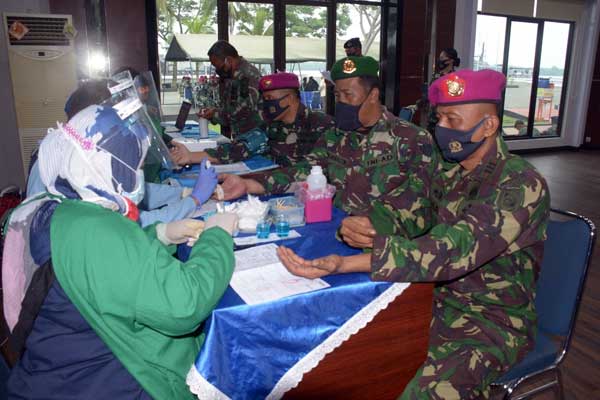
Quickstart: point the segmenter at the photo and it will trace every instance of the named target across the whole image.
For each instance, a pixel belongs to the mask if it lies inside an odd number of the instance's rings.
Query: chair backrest
[[[569,217],[566,221],[551,220],[548,225],[547,232],[547,239],[544,245],[544,254],[540,276],[537,285],[537,290],[535,303],[538,317],[538,326],[541,331],[549,334],[567,336],[564,347],[568,345],[582,293],[595,239],[595,226],[589,219],[572,213],[554,210],[553,212]]]
[[[318,91],[313,91],[312,94],[311,106],[309,107],[312,109],[322,109],[321,99],[320,92]]]
[[[402,107],[400,110],[399,114],[399,118],[409,122],[412,122],[412,119],[414,115],[414,109],[410,107]]]
[[[301,103],[305,105],[306,107],[310,108],[312,101],[312,92],[302,91],[300,91],[300,95]]]

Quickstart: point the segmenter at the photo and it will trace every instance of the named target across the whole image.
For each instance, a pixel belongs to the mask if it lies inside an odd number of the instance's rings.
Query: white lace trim
[[[380,311],[384,309],[411,284],[408,283],[395,283],[383,293],[362,309],[352,317],[324,341],[310,352],[287,371],[278,382],[266,398],[268,400],[277,400],[282,398],[285,393],[298,385],[302,379],[303,375],[315,368],[323,359],[326,355],[330,353],[368,324]]]
[[[395,283],[379,296],[364,307],[346,322],[324,341],[288,370],[277,383],[266,399],[273,400],[281,399],[285,393],[297,386],[305,374],[313,369],[330,353],[368,324],[379,312],[385,308],[411,284],[407,283]],[[186,380],[191,392],[195,394],[200,400],[230,400],[230,398],[200,375],[193,364],[188,374]]]
[[[186,380],[191,392],[196,395],[198,399],[207,400],[230,400],[230,398],[213,385],[211,384],[203,377],[200,374],[196,369],[195,365],[193,365],[187,375]]]

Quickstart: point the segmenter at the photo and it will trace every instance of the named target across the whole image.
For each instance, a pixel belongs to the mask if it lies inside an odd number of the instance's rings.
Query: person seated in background
[[[281,260],[291,273],[312,279],[330,274],[353,272],[370,272],[372,280],[402,282],[436,282],[427,358],[399,399],[473,399],[488,398],[490,384],[519,362],[534,346],[536,331],[535,290],[541,264],[550,203],[549,192],[544,178],[525,160],[509,153],[499,132],[501,128],[498,107],[506,80],[501,73],[490,70],[474,71],[462,70],[435,81],[429,90],[429,98],[437,108],[439,119],[435,135],[444,157],[448,162],[434,180],[430,189],[434,224],[424,235],[412,239],[403,235],[382,235],[366,221],[352,221],[363,217],[348,217],[343,222],[339,233],[349,245],[361,248],[371,248],[372,252],[348,257],[333,255],[310,261],[301,258],[283,246],[277,250]]]
[[[446,48],[441,51],[435,66],[434,72],[430,81],[432,83],[439,78],[455,71],[460,65],[461,60],[458,56],[457,51],[453,48]],[[428,131],[433,132],[438,121],[434,107],[427,100],[418,105],[429,107],[429,118],[427,127]]]
[[[380,100],[379,63],[369,56],[344,58],[334,64],[330,75],[335,82],[336,108],[336,127],[325,132],[316,144],[312,152],[292,166],[263,173],[253,174],[251,178],[246,179],[233,175],[222,175],[222,188],[226,199],[235,199],[247,193],[258,194],[274,194],[294,191],[294,182],[306,180],[312,166],[320,165],[330,184],[336,187],[334,205],[348,213],[368,218],[379,233],[403,233],[411,237],[421,233],[429,227],[431,210],[429,191],[432,179],[439,167],[439,155],[429,133],[395,117],[382,106]]]
[[[205,163],[200,169],[199,175],[193,188],[176,187],[162,184],[146,183],[142,190],[138,192],[139,200],[141,209],[139,219],[141,226],[145,227],[157,222],[169,222],[179,220],[191,216],[202,204],[208,200],[215,190],[217,183],[217,178],[214,168],[207,168]],[[69,97],[65,105],[65,112],[69,121],[75,115],[90,105],[97,104],[111,97],[110,92],[107,87],[108,83],[106,80],[90,80],[82,83]],[[39,166],[36,155],[31,159],[31,166],[27,184],[27,198],[32,197],[41,193],[46,192],[46,188],[41,180]]]
[[[517,131],[517,135],[520,136],[527,136],[527,126],[523,120],[516,120],[514,126],[514,127]],[[535,137],[540,136],[540,132],[537,128],[533,127],[533,132],[532,136]]]
[[[187,372],[203,341],[200,325],[213,309],[227,287],[234,267],[232,234],[238,217],[232,214],[219,214],[205,221],[187,220],[156,224],[143,229],[136,223],[137,211],[134,194],[144,186],[141,169],[150,139],[145,125],[138,125],[139,121],[124,123],[110,105],[92,105],[81,111],[56,129],[50,129],[40,146],[39,160],[42,179],[50,194],[29,200],[15,210],[9,219],[3,259],[3,280],[5,315],[11,330],[10,345],[21,357],[12,370],[7,386],[9,398],[46,399],[193,399],[185,381]],[[187,243],[193,246],[188,262],[181,262],[172,256],[178,244]]]
[[[232,139],[245,140],[252,146],[252,151],[259,154],[267,140],[263,129],[264,123],[260,116],[260,99],[258,87],[258,83],[261,76],[259,71],[244,58],[238,54],[237,50],[227,41],[219,40],[212,45],[208,52],[209,59],[220,78],[219,83],[220,104],[219,108],[205,108],[200,110],[197,116],[207,119],[213,124],[220,124],[222,134]]]
[[[296,74],[283,72],[262,77],[259,83],[259,88],[261,92],[263,108],[262,115],[266,123],[266,130],[268,138],[268,152],[262,155],[270,158],[281,166],[289,166],[301,160],[312,151],[315,144],[324,134],[328,130],[334,127],[334,121],[330,116],[322,112],[310,110],[301,103],[300,98],[298,78]],[[196,163],[207,157],[213,162],[222,163],[240,161],[251,157],[252,153],[245,142],[235,141],[231,144],[222,145],[215,149],[211,149],[204,152],[191,152],[182,144],[174,142],[174,148],[172,152],[173,159],[180,165]]]
[[[352,38],[345,42],[343,46],[346,54],[349,58],[349,56],[359,57],[363,55],[362,52],[362,44],[359,38],[355,37],[356,38]]]

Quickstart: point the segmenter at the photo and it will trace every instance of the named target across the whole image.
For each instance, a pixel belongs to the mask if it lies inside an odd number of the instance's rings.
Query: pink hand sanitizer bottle
[[[306,192],[304,197],[305,201],[305,217],[307,223],[331,221],[332,217],[332,196],[327,187],[327,180],[323,173],[321,166],[313,166],[310,174],[307,179],[307,183]]]

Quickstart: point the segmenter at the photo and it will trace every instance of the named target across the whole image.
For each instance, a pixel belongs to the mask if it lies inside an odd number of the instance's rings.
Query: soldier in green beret
[[[239,176],[224,175],[222,186],[226,199],[235,199],[247,193],[272,194],[294,191],[294,182],[306,180],[312,166],[320,165],[328,178],[328,182],[337,188],[334,205],[354,216],[348,218],[350,226],[368,226],[379,234],[402,234],[408,237],[413,237],[424,232],[430,225],[431,204],[429,200],[429,190],[432,178],[438,168],[440,157],[432,138],[428,132],[392,115],[381,105],[378,72],[378,63],[371,57],[348,57],[336,62],[331,71],[332,77],[335,82],[336,110],[336,127],[327,130],[317,142],[312,152],[294,165],[277,170],[253,175],[251,179],[243,179]]]
[[[507,152],[506,145],[498,133],[501,127],[497,106],[501,98],[506,79],[501,73],[489,70],[476,71],[462,70],[436,80],[430,89],[429,98],[437,107],[438,123],[434,134],[446,161],[433,180],[430,192],[433,226],[423,235],[412,239],[404,234],[371,236],[368,230],[360,231],[349,229],[343,224],[340,233],[346,242],[356,247],[371,248],[373,252],[347,257],[332,255],[311,261],[302,259],[281,245],[278,252],[283,264],[294,274],[310,278],[345,272],[370,272],[373,281],[436,282],[427,358],[401,396],[401,400],[451,399],[456,400],[489,398],[491,384],[525,356],[534,346],[536,334],[535,287],[541,264],[550,201],[546,181],[528,162]]]

